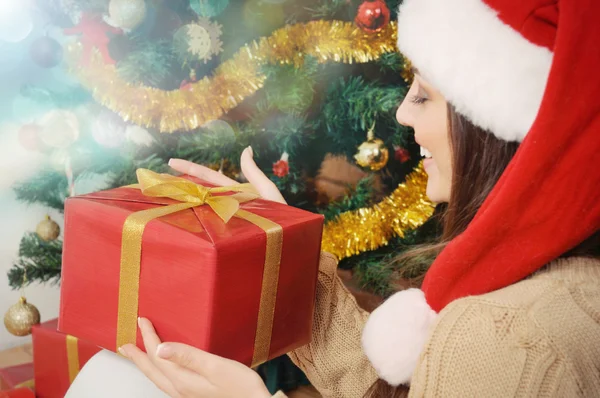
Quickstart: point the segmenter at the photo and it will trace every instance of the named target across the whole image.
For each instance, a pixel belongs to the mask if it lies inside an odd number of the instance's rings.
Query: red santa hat
[[[422,288],[398,292],[372,313],[363,333],[363,348],[381,377],[394,386],[409,382],[437,313],[454,300],[468,296],[484,294],[518,282],[586,239],[600,228],[600,60],[600,49],[597,43],[600,36],[600,1],[594,0],[405,0],[398,11],[398,44],[400,51],[408,57],[423,77],[441,92],[457,111],[503,140],[522,142],[515,156],[467,229],[446,247],[427,272]]]

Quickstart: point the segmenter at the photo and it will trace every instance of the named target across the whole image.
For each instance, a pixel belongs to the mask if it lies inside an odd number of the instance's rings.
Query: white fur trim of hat
[[[497,138],[507,141],[522,141],[536,119],[548,78],[553,55],[549,49],[534,44],[499,19],[496,12],[481,0],[405,0],[400,7],[398,17],[398,49],[408,57],[424,78],[440,91],[456,110],[477,125],[492,132]]]
[[[437,316],[427,303],[423,291],[415,288],[397,292],[371,313],[364,328],[362,338],[363,350],[380,377],[391,385],[396,386],[409,383],[432,326]]]

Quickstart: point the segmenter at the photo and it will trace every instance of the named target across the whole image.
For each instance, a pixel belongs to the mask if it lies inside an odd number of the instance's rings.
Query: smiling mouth
[[[421,146],[420,149],[420,154],[423,158],[428,159],[432,158],[432,155],[430,151],[425,148]]]

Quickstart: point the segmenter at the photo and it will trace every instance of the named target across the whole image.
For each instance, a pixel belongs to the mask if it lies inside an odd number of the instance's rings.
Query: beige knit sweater
[[[456,300],[441,311],[431,333],[411,382],[410,397],[600,397],[600,260],[573,258],[555,261],[527,279],[505,288],[488,294]],[[335,257],[323,252],[321,259],[312,342],[288,354],[295,363],[305,372],[312,383],[324,397],[361,397],[378,377],[361,349],[360,336],[368,314],[359,308],[336,274],[337,263]],[[280,392],[274,397],[283,398],[284,394]]]

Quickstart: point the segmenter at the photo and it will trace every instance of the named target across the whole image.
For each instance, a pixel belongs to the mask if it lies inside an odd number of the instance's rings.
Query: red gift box
[[[183,202],[165,197],[148,197],[153,193],[143,181],[144,193],[137,187],[126,187],[70,198],[66,201],[59,329],[113,351],[127,341],[144,348],[136,322],[137,316],[149,317],[162,341],[181,342],[253,366],[310,342],[323,221],[323,216],[275,202],[259,199],[241,202],[238,213],[226,222],[207,204],[197,205],[150,221],[140,232],[141,258],[132,276],[126,259],[132,257],[127,241],[134,232],[123,225],[135,215],[150,209],[163,209]],[[186,191],[209,202],[218,197],[230,197],[231,192],[217,192],[206,195],[206,190],[195,184],[210,185],[191,177],[179,178],[168,176],[165,183],[183,184]],[[127,309],[133,300],[137,305]]]
[[[36,398],[36,396],[32,390],[28,388],[16,388],[18,389],[14,389],[5,391],[0,391],[0,398]]]
[[[0,369],[0,391],[8,390],[25,387],[29,388],[33,388],[34,384],[34,374],[33,363],[23,364]]]
[[[92,344],[64,334],[57,331],[58,320],[54,319],[32,327],[32,333],[34,364],[35,390],[37,398],[62,398],[65,394],[80,370],[90,358],[100,351],[100,348]]]

